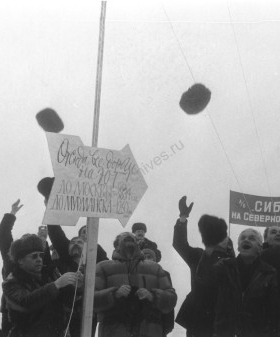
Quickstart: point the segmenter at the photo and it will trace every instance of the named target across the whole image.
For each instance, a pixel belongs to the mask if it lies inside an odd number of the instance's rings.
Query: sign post
[[[87,247],[85,281],[83,299],[83,308],[81,337],[91,337],[94,299],[98,231],[100,217],[118,219],[124,227],[148,187],[127,144],[121,151],[97,148],[98,141],[99,117],[101,92],[103,53],[105,28],[106,1],[101,1],[101,8],[96,82],[92,142],[92,147],[84,146],[80,137],[47,132],[47,137],[55,178],[43,220],[43,224],[76,225],[80,216],[87,216]]]
[[[88,217],[87,228],[87,249],[83,312],[82,337],[91,336],[93,309],[98,231],[98,221],[100,217],[118,219],[124,227],[147,189],[147,185],[128,144],[121,151],[94,147],[84,146],[80,138],[76,136],[53,133],[46,133],[55,178],[49,198],[43,220],[43,224],[75,225],[80,217]]]
[[[96,267],[97,247],[97,243],[99,224],[99,218],[87,218],[87,238],[88,242],[87,251],[86,276],[85,283],[85,290],[83,300],[83,309],[82,324],[81,337],[91,337],[92,325],[93,307],[94,301],[93,297],[95,286],[95,273]],[[95,99],[94,116],[93,123],[92,146],[98,146],[99,119],[100,109],[101,90],[102,76],[103,52],[104,46],[105,26],[106,8],[106,1],[102,1],[101,4],[100,27],[99,32],[99,43],[98,50],[97,69],[96,78]],[[89,261],[93,261],[90,264]]]

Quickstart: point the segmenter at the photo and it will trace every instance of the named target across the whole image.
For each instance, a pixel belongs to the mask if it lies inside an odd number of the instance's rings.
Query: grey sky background
[[[148,228],[147,237],[157,242],[162,254],[162,266],[169,271],[178,294],[176,312],[190,288],[189,269],[172,247],[173,227],[178,216],[178,200],[184,195],[195,204],[189,220],[189,240],[192,245],[203,247],[196,223],[201,215],[207,213],[228,219],[229,209],[229,190],[264,196],[280,196],[279,168],[280,86],[280,5],[278,1],[223,1],[112,1],[108,0],[107,7],[100,122],[98,145],[103,148],[120,149],[129,144],[149,187],[126,227],[128,231],[135,221],[145,222]],[[51,1],[1,1],[0,6],[0,91],[1,103],[0,120],[1,142],[0,209],[3,214],[10,211],[12,203],[20,198],[24,206],[19,212],[13,233],[15,239],[27,232],[34,233],[41,223],[44,212],[43,198],[37,191],[36,186],[41,177],[53,175],[45,134],[35,120],[36,113],[49,106],[59,113],[65,124],[63,133],[80,136],[85,145],[91,145],[100,6],[100,1]],[[203,83],[212,91],[212,98],[206,110],[196,116],[189,116],[181,110],[178,103],[182,93],[196,82]],[[99,242],[111,257],[114,237],[124,229],[117,220],[100,219]],[[76,227],[64,227],[69,238],[75,235],[80,227],[86,223],[81,218]],[[231,236],[234,243],[243,226],[231,225]],[[171,336],[185,336],[184,330],[177,326]],[[163,160],[162,152],[168,153],[168,159]]]

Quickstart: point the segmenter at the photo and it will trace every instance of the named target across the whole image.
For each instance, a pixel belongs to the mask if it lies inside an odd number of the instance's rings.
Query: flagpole
[[[85,281],[83,299],[83,307],[82,324],[81,337],[91,337],[92,329],[94,299],[95,279],[98,235],[99,223],[99,218],[89,217],[87,220],[87,247],[86,264]],[[97,147],[98,143],[99,120],[100,110],[101,92],[102,76],[103,56],[104,44],[105,28],[106,6],[106,1],[101,1],[101,9],[99,31],[99,40],[98,49],[97,68],[96,77],[95,98],[94,115],[93,124],[92,147]]]

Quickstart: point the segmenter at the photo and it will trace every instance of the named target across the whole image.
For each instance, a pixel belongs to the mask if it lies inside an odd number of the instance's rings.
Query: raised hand
[[[18,205],[20,204],[20,199],[19,199],[14,203],[12,204],[11,208],[11,212],[10,212],[11,214],[16,215],[16,213],[23,207],[23,203],[22,205]]]
[[[188,206],[187,207],[186,201],[187,197],[185,196],[183,196],[179,201],[179,205],[180,217],[184,216],[184,217],[188,218],[191,211],[194,203],[193,202]]]

